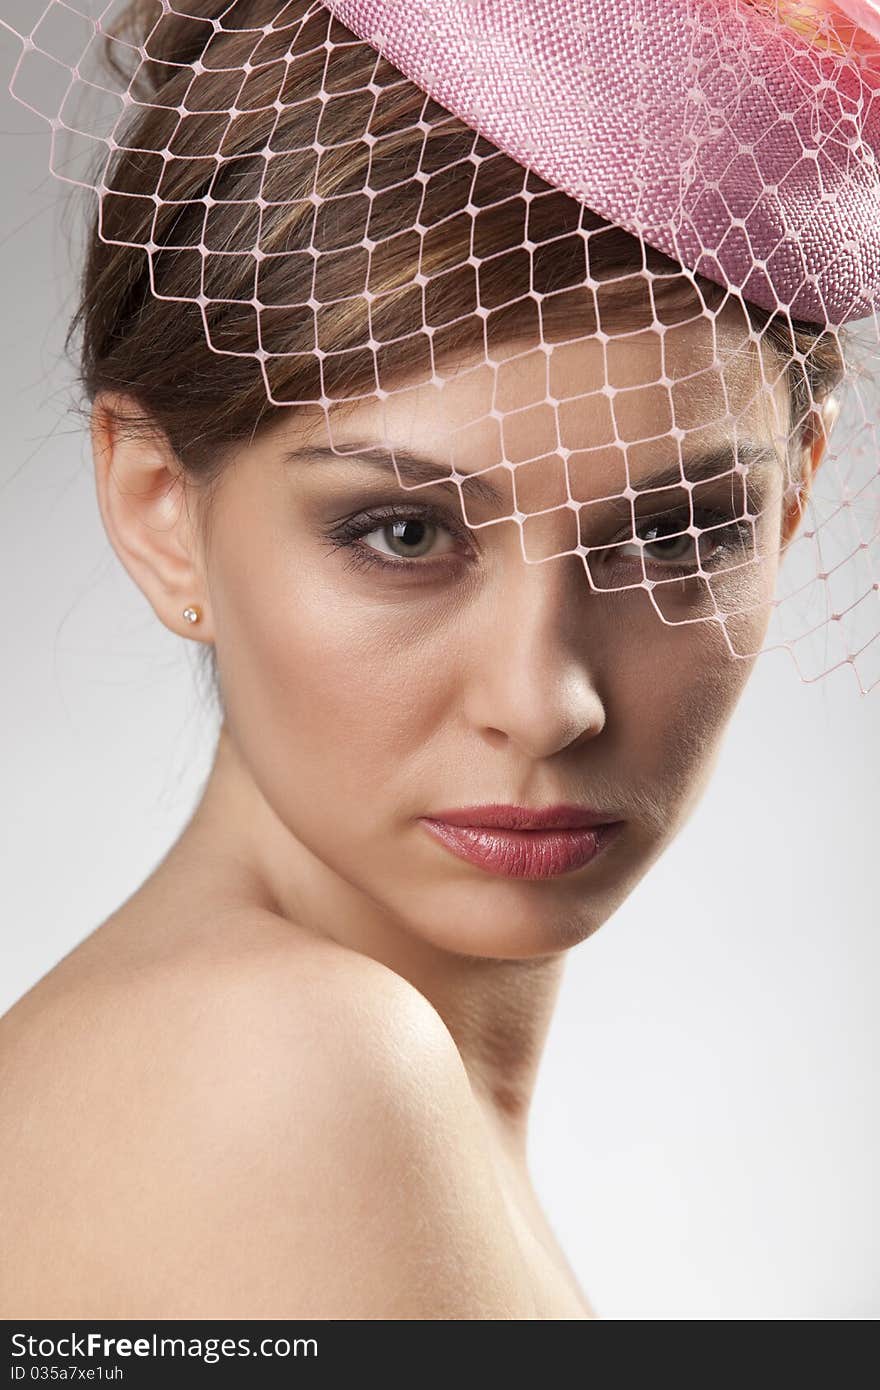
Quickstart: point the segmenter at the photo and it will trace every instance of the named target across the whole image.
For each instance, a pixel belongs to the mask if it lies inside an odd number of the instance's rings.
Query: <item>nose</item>
[[[591,644],[587,635],[587,609],[596,603],[580,558],[570,554],[530,563],[520,554],[504,567],[497,586],[487,592],[484,620],[479,628],[467,690],[467,714],[472,727],[478,727],[494,738],[507,738],[532,758],[547,758],[578,741],[595,737],[605,727],[605,707],[589,659]]]

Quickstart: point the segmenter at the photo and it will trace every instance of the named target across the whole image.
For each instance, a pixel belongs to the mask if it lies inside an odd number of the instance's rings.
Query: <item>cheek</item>
[[[381,800],[401,784],[405,768],[418,764],[436,716],[438,658],[428,633],[420,640],[407,605],[368,603],[336,554],[304,560],[298,548],[266,535],[248,545],[239,530],[233,543],[215,546],[210,588],[218,661],[227,721],[259,785],[285,821],[319,813],[317,803],[331,797],[330,811],[336,825],[352,810],[361,813],[365,799],[375,794],[377,819],[381,814]]]
[[[668,827],[670,815],[677,806],[683,811],[699,792],[713,763],[722,736],[753,668],[754,657],[743,659],[732,655],[717,623],[664,623],[650,607],[650,598],[642,594],[639,617],[627,624],[628,640],[617,647],[612,690],[609,697],[609,729],[614,726],[620,763],[631,769],[634,783],[643,788],[659,826]]]

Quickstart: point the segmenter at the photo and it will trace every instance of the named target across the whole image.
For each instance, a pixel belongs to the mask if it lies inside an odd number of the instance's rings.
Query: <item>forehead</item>
[[[628,333],[620,332],[555,343],[511,342],[480,360],[457,359],[437,364],[434,382],[403,383],[384,399],[369,397],[319,420],[316,433],[342,451],[349,441],[366,439],[428,455],[462,473],[487,472],[514,465],[520,506],[540,505],[529,493],[565,488],[577,499],[613,495],[664,464],[725,445],[774,445],[782,458],[788,424],[788,404],[784,377],[771,349],[758,348],[740,314],[697,315],[684,324]]]

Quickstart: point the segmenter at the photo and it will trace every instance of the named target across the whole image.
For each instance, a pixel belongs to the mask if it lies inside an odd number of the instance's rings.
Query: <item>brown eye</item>
[[[695,510],[694,525],[699,533],[695,536],[687,529],[690,524],[689,513],[683,512],[664,517],[646,518],[640,522],[633,537],[629,540],[607,548],[602,552],[610,563],[623,561],[651,567],[658,573],[668,571],[671,576],[697,573],[701,570],[716,569],[721,565],[745,562],[753,552],[754,538],[750,522],[745,518],[731,519],[716,512]]]
[[[362,543],[367,544],[381,553],[390,554],[397,558],[420,558],[426,555],[435,553],[437,537],[445,534],[448,538],[450,534],[434,523],[423,518],[396,519],[385,524],[362,536]],[[383,545],[376,545],[370,540],[374,537],[379,537],[387,549],[383,549]]]
[[[348,519],[327,535],[330,546],[346,551],[346,567],[359,568],[370,566],[399,577],[407,574],[424,579],[440,570],[447,571],[449,560],[473,554],[473,548],[463,528],[442,508],[402,507],[398,505],[363,513]]]
[[[668,535],[662,534],[662,528],[658,523],[642,528],[648,533],[642,536],[645,559],[671,563],[679,563],[696,560],[695,538],[686,531]]]

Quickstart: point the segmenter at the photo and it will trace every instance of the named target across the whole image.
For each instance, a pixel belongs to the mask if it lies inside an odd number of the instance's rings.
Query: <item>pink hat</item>
[[[868,315],[880,297],[880,2],[872,0],[668,0],[650,5],[640,0],[377,0],[330,0],[328,7],[340,21],[440,103],[520,163],[690,269],[736,290],[765,309],[786,308],[793,317],[835,325]]]

